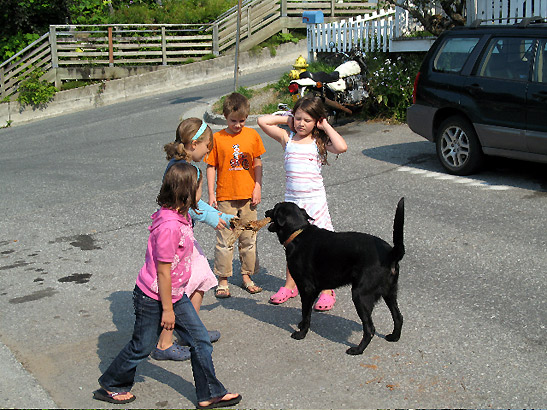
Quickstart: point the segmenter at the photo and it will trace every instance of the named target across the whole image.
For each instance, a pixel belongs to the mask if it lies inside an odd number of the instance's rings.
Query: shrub
[[[24,107],[29,105],[35,108],[41,108],[51,101],[58,90],[55,86],[45,80],[41,80],[41,78],[44,74],[42,70],[36,69],[29,74],[21,83],[18,89],[19,94],[16,100]]]
[[[0,62],[8,59],[21,50],[36,40],[41,36],[38,34],[22,33],[18,33],[10,37],[0,39]]]
[[[402,122],[406,120],[406,110],[412,103],[412,96],[414,79],[419,69],[424,53],[405,53],[397,54],[393,53],[371,52],[366,55],[368,71],[368,81],[370,97],[366,106],[365,111],[368,117],[382,117],[391,118]]]

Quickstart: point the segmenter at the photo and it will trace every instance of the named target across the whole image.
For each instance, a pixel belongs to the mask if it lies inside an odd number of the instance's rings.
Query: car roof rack
[[[542,17],[540,16],[534,16],[532,17],[527,17],[522,19],[518,24],[519,27],[526,27],[531,24],[534,23],[543,23],[547,21]]]
[[[545,23],[546,19],[540,16],[535,16],[531,17],[516,17],[504,18],[482,19],[477,19],[472,22],[469,26],[471,28],[476,28],[482,25],[481,23],[489,21],[498,21],[507,20],[505,21],[514,20],[521,19],[521,22],[515,24],[519,27],[527,27],[531,24],[540,23]]]

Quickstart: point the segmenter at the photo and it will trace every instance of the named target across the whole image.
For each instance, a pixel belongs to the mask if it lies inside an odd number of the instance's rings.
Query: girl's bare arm
[[[334,154],[339,154],[343,153],[347,151],[347,145],[345,141],[341,135],[328,123],[326,119],[319,120],[317,125],[319,129],[321,129],[326,133],[330,140],[330,144],[326,145],[326,149],[330,152]]]
[[[162,314],[161,325],[165,330],[173,330],[175,323],[175,316],[172,301],[171,290],[172,286],[171,279],[171,263],[162,262],[158,262],[157,271],[159,292],[163,310]]]
[[[208,204],[216,208],[217,206],[215,190],[216,172],[216,167],[209,165],[207,165],[206,171],[209,201]]]
[[[283,146],[285,146],[288,139],[288,135],[287,131],[278,125],[287,125],[290,117],[286,116],[275,115],[269,114],[270,115],[265,115],[258,118],[257,122],[261,129],[269,136],[278,142]]]

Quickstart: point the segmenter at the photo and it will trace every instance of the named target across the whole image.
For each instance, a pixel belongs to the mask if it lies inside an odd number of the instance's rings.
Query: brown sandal
[[[251,281],[245,282],[242,283],[241,287],[249,293],[252,294],[254,294],[262,292],[263,289],[255,284],[252,280]]]
[[[215,291],[215,297],[218,298],[229,298],[231,295],[229,290],[229,286],[225,285],[218,285]]]

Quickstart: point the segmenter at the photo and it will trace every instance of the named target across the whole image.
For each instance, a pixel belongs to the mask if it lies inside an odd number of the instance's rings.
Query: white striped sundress
[[[290,133],[288,142],[285,147],[284,166],[286,174],[286,184],[285,201],[295,203],[300,207],[306,210],[309,216],[314,219],[311,223],[321,228],[334,231],[331,220],[328,208],[326,194],[321,173],[322,164],[316,143],[306,144],[300,144],[293,142],[293,137],[294,133]]]

